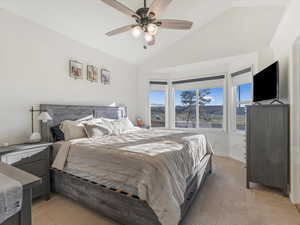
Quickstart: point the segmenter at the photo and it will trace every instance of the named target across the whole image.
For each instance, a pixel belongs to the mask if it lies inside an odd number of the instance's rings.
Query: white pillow
[[[130,118],[123,118],[125,119],[121,119],[124,127],[126,130],[130,130],[130,129],[134,128],[134,126],[130,120],[128,119]]]
[[[108,127],[112,130],[112,134],[118,135],[134,128],[134,126],[131,121],[127,118],[123,118],[118,120],[109,119],[105,118],[102,118],[102,120],[106,125]]]
[[[118,124],[118,120],[111,119],[105,118],[101,118],[104,124],[104,126],[108,128],[111,132],[111,134],[115,135],[119,135],[120,133],[119,125]]]
[[[86,123],[85,126],[85,130],[88,137],[91,138],[102,137],[106,135],[107,135],[111,134],[109,133],[110,131],[103,126],[101,125],[103,124],[91,123]]]
[[[65,139],[66,141],[74,139],[83,138],[87,137],[84,126],[82,122],[66,120],[61,123],[60,128],[64,134]]]
[[[111,123],[102,119],[103,118],[97,118],[90,121],[86,122],[84,122],[85,126],[86,124],[90,125],[94,124],[92,125],[96,125],[106,130],[107,130],[107,135],[111,135],[113,131],[113,128]]]

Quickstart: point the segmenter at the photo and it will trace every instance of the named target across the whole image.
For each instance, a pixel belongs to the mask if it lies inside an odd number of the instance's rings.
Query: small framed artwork
[[[71,60],[70,61],[70,77],[74,78],[75,79],[83,79],[83,64],[77,61]]]
[[[110,79],[111,73],[110,71],[105,69],[101,69],[101,83],[106,84],[104,85],[109,85],[110,83]]]
[[[88,80],[92,82],[98,82],[99,72],[99,71],[98,67],[97,67],[93,65],[87,65],[87,80]]]

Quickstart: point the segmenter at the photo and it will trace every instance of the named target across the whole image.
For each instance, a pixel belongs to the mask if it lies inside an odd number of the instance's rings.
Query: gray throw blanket
[[[21,184],[17,181],[0,173],[0,224],[1,224],[9,218],[17,213],[21,210],[22,206],[23,192],[23,188]]]

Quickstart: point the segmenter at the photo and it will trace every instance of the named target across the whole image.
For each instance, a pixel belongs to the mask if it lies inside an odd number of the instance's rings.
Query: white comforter
[[[99,182],[106,185],[108,184],[112,187],[121,188],[125,191],[130,191],[135,192],[142,199],[146,200],[158,217],[162,225],[175,225],[180,221],[181,215],[180,205],[184,202],[184,195],[187,185],[187,179],[197,171],[204,156],[212,151],[204,135],[171,130],[140,130],[116,136],[106,136],[101,138],[89,139],[79,139],[63,143],[52,166],[57,169],[67,171],[71,173],[80,173],[84,176],[88,175]]]

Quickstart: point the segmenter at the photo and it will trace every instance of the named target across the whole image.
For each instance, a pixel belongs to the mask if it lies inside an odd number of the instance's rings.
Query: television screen
[[[278,97],[279,85],[279,64],[280,63],[276,62],[275,63],[271,65],[254,76],[253,93],[253,101],[256,102],[266,100],[277,99]]]

